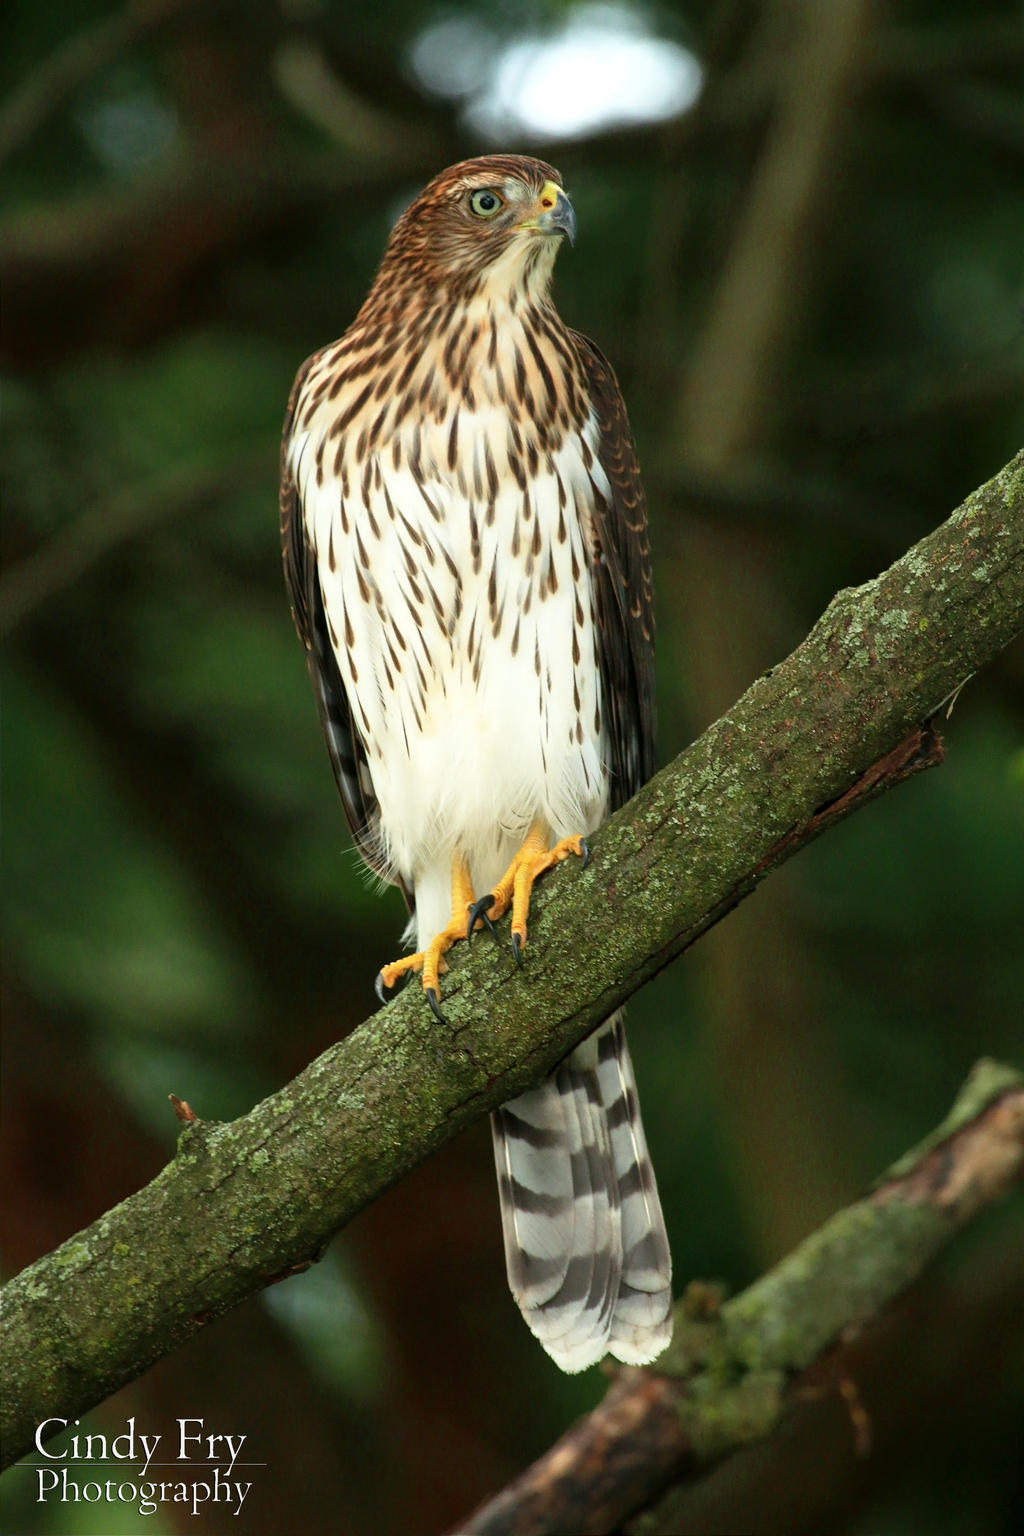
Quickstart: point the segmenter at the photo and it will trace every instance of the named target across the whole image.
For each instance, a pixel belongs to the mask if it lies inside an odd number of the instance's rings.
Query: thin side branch
[[[849,1333],[867,1326],[922,1273],[939,1249],[986,1205],[1003,1196],[1024,1173],[1024,1075],[992,1062],[978,1063],[945,1122],[929,1139],[891,1168],[866,1197],[840,1212],[759,1281],[719,1309],[709,1288],[693,1287],[677,1308],[674,1342],[655,1370],[623,1369],[599,1407],[572,1428],[549,1452],[467,1521],[452,1536],[557,1536],[570,1530],[604,1536],[653,1503],[669,1487],[773,1431],[802,1389],[802,1375]],[[862,1438],[868,1431],[863,1408],[837,1368],[837,1389],[847,1397],[855,1430]],[[677,1529],[655,1516],[652,1529]]]
[[[566,867],[537,892],[524,973],[490,944],[456,956],[446,980],[445,1025],[435,1021],[413,988],[247,1115],[229,1125],[194,1121],[181,1133],[176,1157],[153,1182],[10,1282],[1,1293],[5,1327],[2,1420],[4,1456],[14,1460],[30,1446],[35,1425],[46,1417],[79,1415],[245,1297],[318,1255],[336,1229],[457,1131],[543,1076],[588,1032],[825,826],[940,754],[930,719],[961,684],[1024,629],[1024,452],[878,579],[837,596],[804,643],[600,830],[587,869]]]

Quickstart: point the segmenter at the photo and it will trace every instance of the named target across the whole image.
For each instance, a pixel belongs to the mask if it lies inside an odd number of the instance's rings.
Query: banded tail
[[[568,1372],[582,1371],[609,1353],[631,1365],[651,1362],[668,1345],[672,1330],[671,1260],[656,1183],[639,1114],[635,1082],[621,1016],[618,1012],[567,1058],[544,1083],[499,1109],[491,1118],[509,1283],[528,1325],[557,1364]]]

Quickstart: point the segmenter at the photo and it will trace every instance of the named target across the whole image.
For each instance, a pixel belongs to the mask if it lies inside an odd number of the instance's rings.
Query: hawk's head
[[[392,232],[379,277],[390,283],[400,277],[417,287],[437,285],[466,297],[491,288],[507,293],[516,289],[535,292],[546,290],[561,237],[575,238],[576,217],[556,169],[541,161],[521,156],[492,155],[463,162],[440,173],[400,217]]]

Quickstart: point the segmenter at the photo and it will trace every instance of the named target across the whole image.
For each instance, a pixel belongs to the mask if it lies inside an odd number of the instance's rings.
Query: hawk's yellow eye
[[[506,204],[504,199],[494,188],[482,188],[474,191],[470,196],[469,203],[472,212],[477,216],[484,219],[494,218]]]

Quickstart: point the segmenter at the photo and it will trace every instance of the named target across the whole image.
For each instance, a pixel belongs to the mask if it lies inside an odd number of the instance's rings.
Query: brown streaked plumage
[[[281,509],[285,571],[342,802],[360,853],[374,871],[401,886],[413,915],[420,951],[381,970],[386,986],[415,968],[435,1012],[445,952],[469,930],[510,907],[516,957],[525,943],[530,885],[544,869],[583,848],[581,837],[633,794],[654,769],[653,613],[645,502],[625,409],[612,369],[592,342],[563,326],[549,295],[559,237],[575,231],[575,216],[552,166],[504,154],[465,162],[437,176],[397,221],[369,296],[344,337],[308,359],[295,381],[285,425]],[[493,1125],[510,1284],[530,1325],[563,1368],[576,1371],[609,1351],[630,1362],[654,1358],[671,1334],[670,1260],[620,1018],[615,1015],[545,1083],[496,1113]]]

